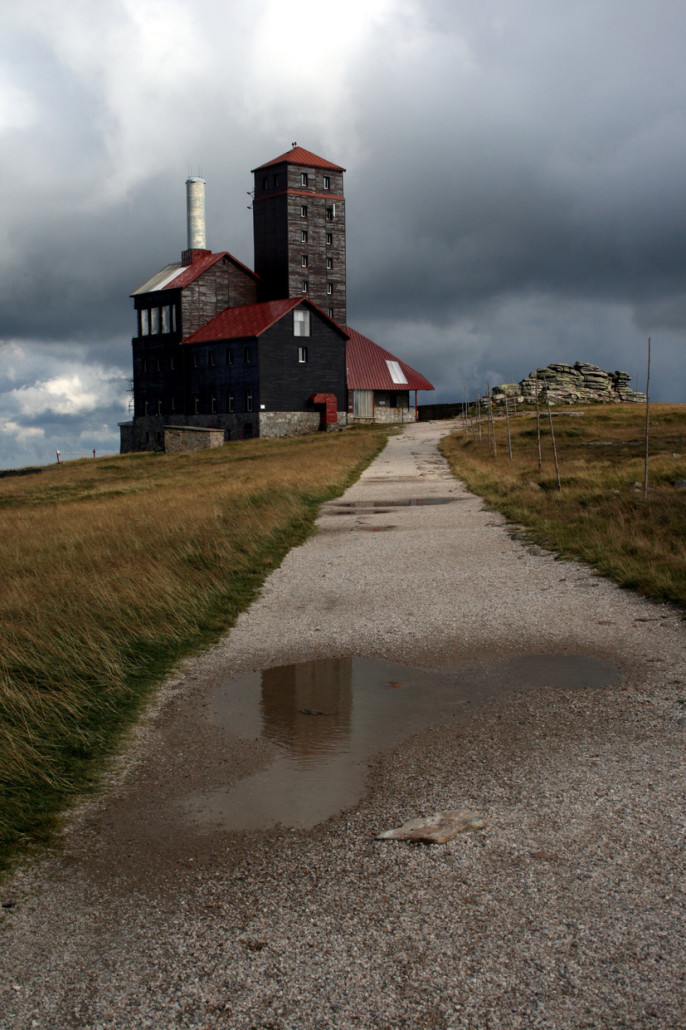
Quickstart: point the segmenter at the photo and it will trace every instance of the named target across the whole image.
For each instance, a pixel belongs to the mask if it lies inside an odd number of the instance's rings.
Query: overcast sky
[[[249,170],[298,144],[346,167],[349,322],[424,372],[437,388],[419,401],[460,399],[463,391],[519,379],[548,361],[589,361],[611,370],[624,369],[644,388],[648,335],[654,344],[650,395],[657,400],[686,402],[686,2],[679,0],[348,0],[345,6],[302,0],[294,7],[277,0],[21,0],[0,0],[0,196],[0,468],[53,461],[56,448],[66,457],[118,450],[118,421],[126,420],[134,322],[129,293],[163,265],[180,257],[185,241],[185,179],[190,171],[207,179],[208,246],[253,265]]]

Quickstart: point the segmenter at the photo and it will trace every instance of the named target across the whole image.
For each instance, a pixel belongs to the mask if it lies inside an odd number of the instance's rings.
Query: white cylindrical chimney
[[[198,177],[190,177],[186,180],[187,194],[187,234],[189,250],[206,250],[205,192],[205,180]]]

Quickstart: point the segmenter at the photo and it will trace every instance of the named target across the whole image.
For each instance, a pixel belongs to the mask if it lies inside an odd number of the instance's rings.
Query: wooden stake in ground
[[[561,492],[561,485],[559,469],[557,456],[555,439],[549,397],[549,395],[546,391],[546,399],[549,418],[553,451],[557,482],[557,490]]]
[[[481,414],[481,407],[480,398],[481,397],[477,396],[477,412],[478,430],[478,434],[479,442],[481,445],[482,437]]]
[[[644,482],[644,499],[647,500],[648,496],[648,466],[649,444],[649,408],[650,404],[649,399],[650,368],[651,348],[651,339],[648,337],[648,361],[646,385],[646,412],[645,435],[645,459]]]
[[[537,427],[537,437],[538,459],[538,469],[540,474],[542,467],[541,440],[540,427],[540,416],[538,392],[538,375],[536,376],[535,391],[536,423]]]
[[[509,408],[508,397],[505,393],[505,411],[507,430],[508,447],[509,455],[509,459],[511,463],[513,459],[512,456],[512,449],[510,428],[509,413]]]

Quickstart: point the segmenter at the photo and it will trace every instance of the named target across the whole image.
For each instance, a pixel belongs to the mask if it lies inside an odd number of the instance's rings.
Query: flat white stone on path
[[[486,821],[476,812],[466,809],[461,809],[436,813],[429,817],[420,817],[408,821],[398,828],[385,831],[377,835],[376,840],[394,840],[442,844],[451,840],[460,833],[485,829]]]

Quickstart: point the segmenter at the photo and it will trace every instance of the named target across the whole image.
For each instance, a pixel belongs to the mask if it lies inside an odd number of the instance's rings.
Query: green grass
[[[645,405],[585,406],[583,416],[574,417],[564,408],[552,419],[562,483],[558,492],[547,411],[541,413],[543,465],[538,471],[536,417],[528,411],[511,419],[513,462],[509,461],[506,423],[500,419],[496,423],[497,457],[489,447],[484,423],[481,444],[469,432],[444,439],[442,449],[457,476],[515,524],[525,527],[528,538],[567,557],[583,559],[618,583],[656,599],[686,606],[686,492],[675,487],[677,480],[686,479],[686,406],[651,405],[648,500],[643,498]]]
[[[92,788],[153,689],[181,657],[198,650],[229,629],[285,554],[310,534],[320,503],[340,494],[385,445],[385,431],[354,428],[343,433],[313,435],[297,439],[242,441],[192,455],[165,456],[140,454],[52,466],[37,475],[0,478],[0,869],[26,850],[49,841],[71,799]]]

